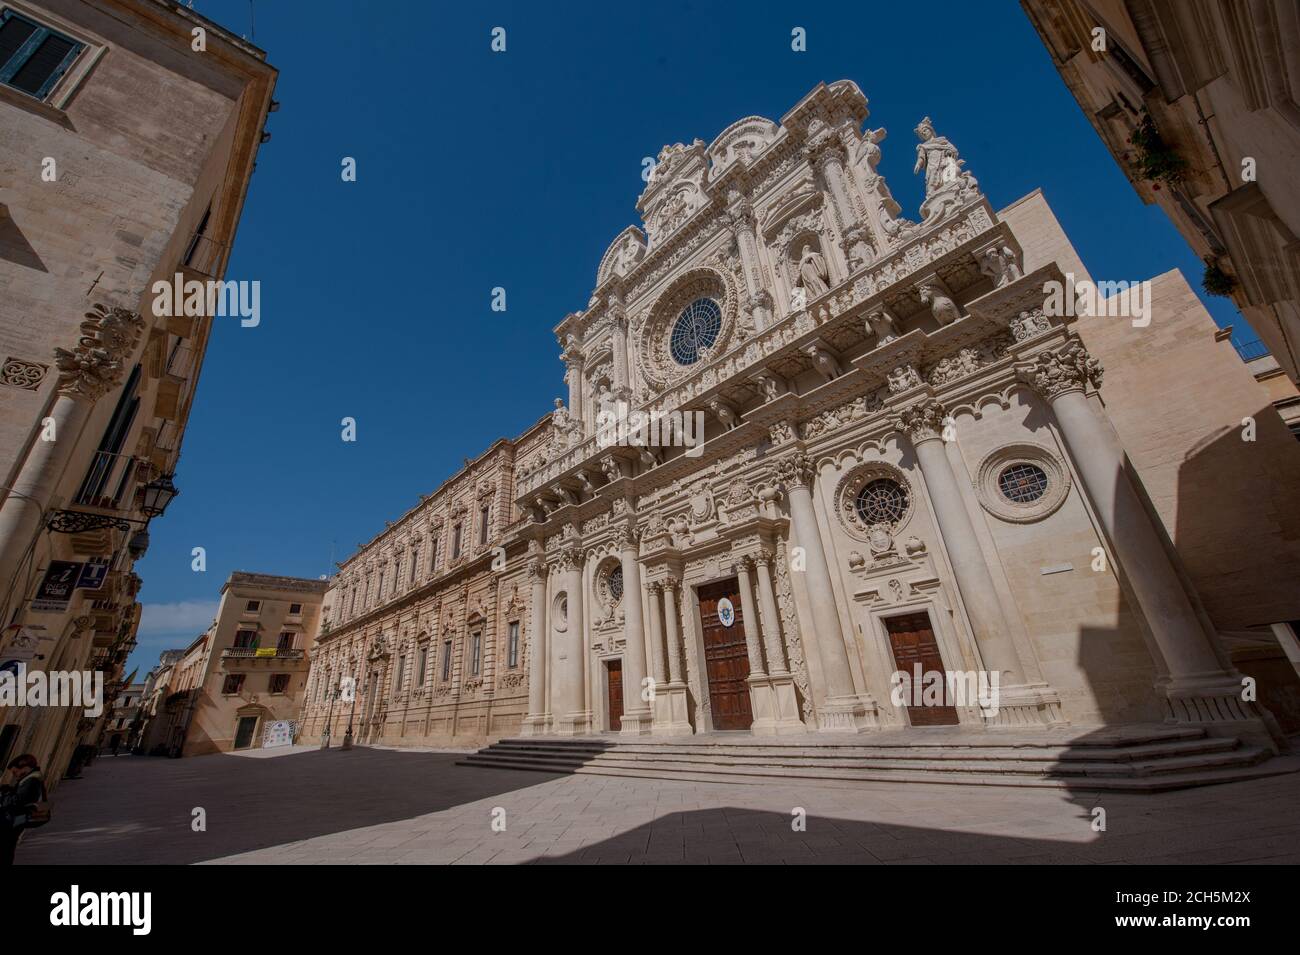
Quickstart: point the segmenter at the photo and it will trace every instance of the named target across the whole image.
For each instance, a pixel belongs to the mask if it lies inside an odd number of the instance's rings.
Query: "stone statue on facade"
[[[808,300],[815,299],[829,290],[829,276],[824,257],[809,244],[805,244],[801,253],[798,265],[799,278],[797,284],[805,289]]]
[[[978,192],[978,184],[972,174],[961,169],[965,161],[960,159],[958,150],[947,138],[937,134],[928,116],[914,129],[921,141],[916,148],[915,174],[924,170],[925,182],[925,197],[920,210],[924,225],[937,220]]]

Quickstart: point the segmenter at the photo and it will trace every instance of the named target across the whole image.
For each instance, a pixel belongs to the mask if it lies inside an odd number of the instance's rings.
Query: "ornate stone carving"
[[[934,278],[919,285],[917,291],[921,302],[929,306],[932,314],[941,327],[949,325],[959,320],[961,316],[959,309],[941,282]]]
[[[928,384],[938,387],[951,383],[977,371],[980,366],[980,354],[976,349],[968,347],[960,350],[957,354],[941,358],[930,371],[926,379]]]
[[[915,366],[908,364],[898,366],[888,373],[887,378],[888,388],[891,393],[900,393],[923,384],[922,380]]]
[[[978,259],[980,271],[992,281],[995,287],[1002,287],[1020,278],[1022,273],[1013,250],[1007,245],[989,247],[981,253]]]
[[[0,369],[0,383],[26,390],[34,391],[38,389],[48,369],[46,365],[17,358],[10,357],[5,359]]]
[[[1051,321],[1045,316],[1041,307],[1037,307],[1032,309],[1021,311],[1018,317],[1010,321],[1010,328],[1015,341],[1019,342],[1050,330],[1052,326]]]
[[[929,439],[942,437],[947,415],[946,410],[942,404],[936,401],[926,401],[903,409],[895,419],[895,427],[906,433],[914,442]]]
[[[795,453],[776,462],[775,466],[776,472],[781,482],[789,489],[811,486],[815,472],[815,468],[811,460],[805,453]]]
[[[1071,341],[1060,349],[1042,352],[1034,356],[1027,365],[1017,368],[1017,375],[1048,400],[1070,391],[1083,391],[1089,382],[1095,387],[1100,387],[1103,374],[1101,362],[1092,357],[1078,341]]]
[[[139,314],[120,307],[96,304],[81,326],[82,335],[73,351],[55,347],[54,355],[59,377],[58,394],[92,402],[121,383],[129,358],[145,328],[145,323]]]

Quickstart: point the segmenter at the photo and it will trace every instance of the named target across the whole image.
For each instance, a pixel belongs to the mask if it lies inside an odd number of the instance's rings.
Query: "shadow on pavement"
[[[346,753],[338,749],[297,753],[269,759],[249,759],[220,755],[173,759],[130,757],[97,759],[84,778],[65,781],[54,795],[52,822],[25,835],[15,855],[18,864],[187,864],[436,812],[481,799],[542,784],[558,777],[553,774],[453,767],[464,754],[390,751],[358,748]],[[206,831],[196,832],[191,827],[196,807],[206,811]]]

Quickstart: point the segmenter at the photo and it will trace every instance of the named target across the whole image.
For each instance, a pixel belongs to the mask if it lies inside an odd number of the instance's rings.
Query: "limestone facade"
[[[1292,3],[1269,0],[1155,0],[1022,0],[1022,5],[1074,97],[1145,203],[1159,205],[1199,256],[1222,269],[1237,282],[1230,296],[1293,382],[1300,381],[1300,188],[1294,173],[1300,153],[1300,15]],[[1156,134],[1155,163],[1138,166],[1147,139],[1135,135],[1148,117]]]
[[[210,317],[154,315],[155,281],[222,279],[269,111],[276,74],[261,51],[182,5],[145,0],[3,0],[0,11],[8,27],[0,102],[0,363],[0,606],[7,629],[0,637],[0,661],[25,657],[29,669],[103,671],[108,699],[121,690],[122,666],[135,643],[141,581],[133,567],[148,545],[145,487],[174,473],[211,327]],[[26,751],[38,756],[50,787],[57,786],[77,745],[97,742],[104,723],[67,708],[23,707],[0,711],[0,760]],[[62,67],[40,85],[24,82],[14,64],[37,44],[67,44]],[[72,574],[67,601],[39,600],[47,573]],[[14,49],[12,31],[29,31],[31,40]],[[206,49],[194,50],[195,30],[205,32]]]
[[[1068,269],[1086,275],[1040,194],[996,212],[952,144],[927,117],[916,126],[916,172],[925,174],[926,196],[916,220],[905,218],[877,168],[885,130],[866,127],[867,100],[850,80],[818,85],[779,121],[742,118],[712,141],[665,146],[637,206],[644,223],[619,233],[600,262],[589,304],[557,324],[569,399],[517,440],[503,439],[342,564],[326,599],[328,627],[315,654],[303,735],[410,745],[526,735],[860,732],[939,721],[981,728],[1186,721],[1267,741],[1277,728],[1266,708],[1247,699],[1162,510],[1125,454],[1125,429],[1113,423],[1102,382],[1113,374],[1091,351],[1094,337],[1123,371],[1119,333],[1046,307],[1045,289]],[[996,709],[968,701],[936,714],[892,699],[893,677],[916,662],[951,673],[996,674],[1001,692]],[[610,422],[625,412],[702,415],[701,441],[611,441]],[[1271,574],[1252,598],[1264,624],[1296,618],[1296,595]],[[1165,299],[1154,319],[1163,334],[1202,334],[1198,304]],[[1297,450],[1280,421],[1264,430],[1259,469],[1275,473]],[[1259,545],[1283,568],[1296,559],[1296,540],[1279,531]],[[1245,371],[1222,387],[1235,402],[1264,396]],[[1212,349],[1196,353],[1208,372],[1237,356]],[[1179,454],[1193,438],[1189,428],[1165,440],[1164,454]],[[1197,383],[1186,379],[1162,397],[1174,403]],[[355,681],[355,696],[340,699],[340,677]],[[1130,411],[1155,397],[1122,395]],[[1219,539],[1239,505],[1228,500]]]

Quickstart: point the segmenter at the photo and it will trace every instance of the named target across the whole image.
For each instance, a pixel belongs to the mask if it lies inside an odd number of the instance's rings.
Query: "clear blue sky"
[[[912,174],[916,124],[926,113],[957,146],[996,209],[1040,186],[1095,278],[1139,280],[1178,266],[1198,290],[1202,265],[1156,207],[1143,207],[1049,62],[1048,55],[1017,3],[953,3],[951,16],[917,3],[794,3],[520,4],[256,0],[253,38],[280,72],[269,143],[260,152],[227,278],[260,280],[262,319],[255,329],[217,320],[176,477],[182,493],[151,529],[152,547],[140,565],[145,613],[133,664],[146,671],[165,647],[186,645],[211,619],[222,581],[235,569],[319,577],[366,541],[498,437],[516,435],[541,417],[565,391],[552,328],[567,312],[585,307],[600,256],[615,235],[636,218],[642,160],[668,143],[712,138],[732,121],[753,113],[777,119],[818,82],[852,78],[870,99],[871,125],[888,127],[881,167],[906,215],[915,217],[922,185]],[[241,35],[250,32],[249,0],[195,0],[195,9]],[[1253,339],[1229,301],[1208,299],[1214,319]],[[339,439],[343,416],[358,420],[358,442]],[[490,52],[490,30],[507,30],[507,53]],[[507,289],[507,312],[489,310],[492,287]],[[340,181],[344,156],[357,158],[358,182]],[[789,49],[794,26],[807,29],[808,52]],[[190,570],[194,546],[207,548],[207,573]]]

